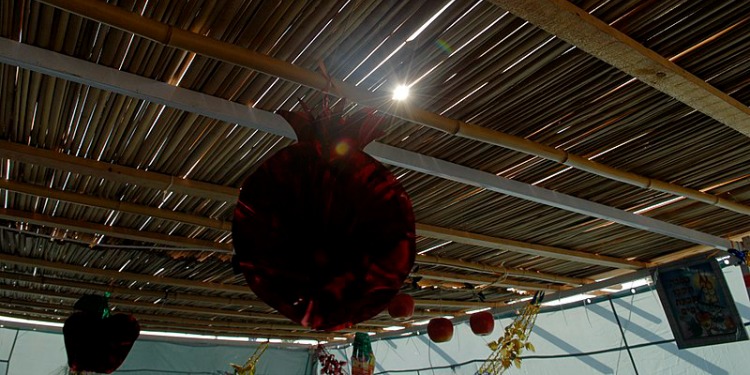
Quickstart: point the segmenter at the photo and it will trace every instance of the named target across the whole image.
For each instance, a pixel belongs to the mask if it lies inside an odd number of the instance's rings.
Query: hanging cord
[[[160,246],[127,245],[118,245],[97,243],[93,248],[100,249],[98,248],[121,250],[142,250],[146,251],[151,250],[182,251],[207,252],[214,252],[218,253],[233,254],[232,250],[217,249],[209,248],[200,248]],[[50,235],[35,232],[28,230],[19,229],[10,227],[0,227],[0,232],[6,230],[23,234],[55,240],[80,244],[88,246],[91,242],[78,240],[66,237],[61,238]]]
[[[614,315],[620,331],[621,333],[622,341],[624,344],[630,359],[632,365],[636,375],[639,375],[639,373],[631,351],[626,339],[625,332],[621,324],[619,317],[617,313],[613,302],[611,296],[608,296],[608,298],[612,311]]]
[[[617,366],[615,370],[615,374],[619,373],[619,367],[622,351],[620,350],[618,351]],[[633,308],[629,309],[628,320],[628,327],[632,320],[632,314]],[[635,292],[634,290],[631,295],[631,300],[629,305],[634,306],[634,302]],[[627,332],[628,328],[627,326],[623,328],[625,329],[623,330]],[[623,339],[621,337],[620,347],[623,343]]]
[[[499,284],[504,283],[508,276],[508,273],[505,267],[504,268],[504,263],[501,263],[499,267],[501,272],[501,273],[498,277],[494,282],[494,284]]]
[[[170,182],[166,189],[162,191],[162,203],[164,203],[166,201],[170,191],[172,189],[174,182],[174,177],[172,174],[170,177]]]

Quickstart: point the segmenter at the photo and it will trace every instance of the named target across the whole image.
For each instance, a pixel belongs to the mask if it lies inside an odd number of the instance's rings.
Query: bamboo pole
[[[645,47],[627,35],[571,3],[563,0],[542,0],[519,2],[508,0],[490,0],[495,4],[580,48],[588,53],[625,72],[643,82],[730,127],[742,133],[746,136],[750,136],[750,109],[745,105],[680,67],[672,61]]]
[[[246,311],[228,310],[228,306],[246,306],[246,301],[235,299],[184,293],[151,291],[153,290],[132,289],[88,282],[81,282],[63,279],[46,277],[38,277],[0,271],[0,275],[9,280],[25,282],[43,286],[50,286],[112,293],[114,297],[110,298],[112,304],[144,309],[166,310],[184,313],[209,315],[243,319],[290,321],[281,314]],[[52,298],[76,300],[79,298],[55,292],[46,292],[42,289],[32,288],[7,287],[9,292],[17,291],[22,293],[46,296]],[[368,320],[359,324],[363,326],[382,327],[400,323],[391,319],[387,313],[382,313],[376,316],[382,320]],[[163,299],[164,303],[156,304],[152,302],[137,302],[115,297],[118,296],[135,296],[156,299]],[[434,316],[445,313],[421,310],[415,310],[413,317],[423,317]],[[193,302],[214,304],[221,306],[218,308],[208,308],[183,305],[187,302]],[[264,307],[256,303],[252,303],[256,307]],[[174,302],[183,303],[175,306]]]
[[[588,279],[571,278],[543,273],[493,267],[481,264],[460,261],[454,262],[448,259],[419,255],[416,260],[420,261],[425,257],[425,264],[434,264],[476,270],[497,275],[496,277],[457,274],[453,273],[424,270],[410,273],[412,277],[422,277],[439,280],[475,284],[498,286],[537,290],[560,290],[560,286],[534,283],[506,278],[510,271],[522,276],[566,284],[577,285],[587,284]],[[119,275],[122,279],[141,281],[150,282],[155,284],[172,285],[171,280],[183,280],[158,277],[148,275],[121,273],[95,269],[95,272],[86,272],[93,268],[53,263],[67,270],[77,270],[82,273],[89,273],[99,276],[103,274],[113,278]],[[244,299],[240,300],[229,298],[220,298],[208,297],[219,303],[227,305],[241,305],[266,306],[263,302],[255,300],[249,301]],[[9,256],[8,261],[35,267],[55,269],[44,261],[27,258]],[[165,298],[178,298],[195,301],[208,302],[201,297],[192,297],[188,294],[150,292],[154,297]],[[132,293],[131,289],[106,286],[101,289],[105,291],[112,291],[117,290],[124,294]],[[243,287],[232,287],[232,291],[237,290],[241,292],[248,292]],[[76,287],[85,287],[83,283]],[[173,251],[180,251],[179,247]],[[72,285],[68,280],[67,284]],[[0,255],[1,260],[4,255]]]
[[[510,267],[503,267],[501,268],[478,263],[469,262],[445,258],[440,258],[428,255],[420,255],[416,257],[417,264],[440,265],[450,267],[484,272],[498,275],[522,277],[564,284],[581,285],[591,282],[591,280],[569,277],[541,272],[517,269]],[[6,217],[16,220],[24,217],[23,212],[13,211],[9,216],[8,210],[0,209],[0,218]],[[225,253],[232,253],[226,248],[231,248],[231,244],[224,244],[216,243],[216,245],[206,249],[206,251],[215,251]],[[86,227],[86,223],[80,221],[66,227],[75,228],[85,231],[92,231]],[[158,210],[160,215],[158,217],[172,219],[173,211],[163,210]],[[29,215],[35,222],[43,225],[48,222],[40,219],[41,214]],[[170,236],[165,236],[163,242],[177,243],[180,237]],[[108,230],[103,232],[93,231],[96,233],[106,233],[117,237],[120,230]],[[66,221],[57,219],[54,223],[63,223]],[[79,195],[82,200],[89,198],[84,195]],[[127,236],[133,239],[138,239],[137,236]],[[77,193],[68,193],[67,196],[72,196]],[[512,281],[507,280],[506,284],[512,284]],[[130,208],[138,205],[130,204]],[[173,251],[181,251],[178,247]],[[117,228],[115,227],[105,226],[108,228]],[[2,180],[0,180],[0,186],[2,186]],[[5,183],[12,183],[9,180]]]
[[[105,234],[112,237],[158,244],[192,248],[204,248],[208,251],[212,251],[224,253],[232,253],[233,246],[229,243],[221,243],[210,241],[146,231],[137,230],[118,226],[111,226],[79,220],[75,220],[11,209],[0,208],[0,219],[15,221],[22,221],[37,225],[54,227],[83,233],[98,234]],[[175,250],[181,250],[176,247]]]
[[[298,332],[278,330],[238,328],[226,327],[209,327],[203,322],[196,324],[169,325],[159,320],[152,320],[147,317],[143,319],[138,319],[141,328],[185,334],[218,335],[226,333],[254,338],[277,338],[286,340],[299,339],[330,340],[336,337],[346,336],[346,333],[342,333],[330,332],[326,333],[310,332]],[[0,310],[4,315],[21,319],[31,319],[54,323],[62,324],[67,315],[56,314],[47,312],[42,312],[32,309],[23,309],[16,307],[9,307],[5,303],[0,303]]]
[[[113,270],[100,269],[69,264],[0,253],[0,262],[24,266],[39,267],[47,269],[76,274],[83,274],[115,280],[124,280],[153,283],[154,284],[205,290],[217,292],[225,292],[239,294],[248,297],[248,304],[252,305],[254,301],[250,289],[245,286],[215,283],[173,278],[140,274],[129,272],[120,272]]]
[[[0,157],[22,162],[40,165],[63,170],[74,170],[79,173],[94,176],[105,176],[109,180],[125,183],[131,183],[137,181],[138,185],[159,190],[168,191],[211,199],[232,202],[236,201],[238,194],[238,189],[214,184],[180,178],[119,165],[97,161],[24,145],[0,139]]]
[[[245,48],[170,26],[104,3],[93,3],[82,0],[43,0],[48,4],[96,21],[104,23],[175,48],[183,49],[261,72],[323,91],[328,91],[362,105],[375,107],[402,119],[450,134],[502,147],[551,160],[601,176],[639,187],[656,190],[693,199],[746,215],[750,215],[750,207],[736,202],[688,188],[613,168],[546,145],[472,124],[438,115],[407,104],[392,104],[387,96],[379,96],[340,80],[332,79],[332,86],[323,75]]]
[[[232,226],[231,222],[224,221],[173,211],[165,210],[153,207],[126,202],[95,197],[87,194],[57,190],[35,185],[14,181],[4,179],[0,179],[0,189],[5,189],[21,193],[51,198],[84,205],[148,216],[192,224],[225,231],[231,231]]]
[[[557,259],[627,269],[637,269],[650,267],[650,263],[632,260],[628,260],[596,254],[592,254],[581,251],[576,251],[555,247],[535,244],[483,235],[425,224],[417,223],[416,228],[418,235],[471,245],[491,248]]]
[[[467,270],[484,272],[504,276],[511,276],[522,277],[570,285],[578,286],[593,282],[591,279],[567,277],[540,272],[502,267],[498,267],[482,264],[462,261],[460,260],[436,257],[427,255],[418,255],[416,259],[418,263],[423,264],[448,266]]]
[[[483,285],[488,286],[495,286],[509,288],[515,288],[529,290],[554,291],[565,290],[567,287],[551,284],[543,284],[523,281],[512,279],[508,279],[503,276],[494,276],[496,277],[482,275],[470,274],[465,275],[427,270],[421,270],[412,273],[411,277],[421,277],[427,279],[441,280],[442,281]]]
[[[265,304],[258,306],[259,301],[226,297],[221,297],[186,293],[170,291],[159,291],[143,289],[134,289],[93,282],[84,282],[54,277],[29,276],[22,274],[4,272],[0,272],[3,278],[10,280],[27,282],[37,284],[42,286],[49,285],[67,288],[104,292],[109,292],[115,295],[121,295],[138,296],[156,299],[163,299],[168,302],[175,301],[178,303],[193,303],[193,302],[214,304],[222,306],[224,310],[218,309],[213,311],[218,315],[225,313],[236,314],[235,310],[225,310],[227,307],[236,306],[247,307],[250,302],[257,307],[267,307]],[[240,313],[252,318],[265,319],[271,319],[278,316],[273,314],[263,314],[244,311]]]
[[[71,171],[115,181],[132,183],[161,190],[169,190],[179,193],[231,202],[236,201],[238,194],[237,189],[218,185],[178,178],[157,173],[100,162],[0,140],[0,156],[51,168]],[[596,254],[528,243],[483,235],[425,224],[417,222],[416,229],[419,236],[442,239],[464,244],[570,261],[619,268],[634,269],[650,267],[650,263],[612,257]],[[231,244],[215,244],[205,241],[191,239],[187,246],[212,248],[218,246],[221,250],[232,251]],[[168,244],[183,245],[169,241],[169,237],[154,235],[151,241]],[[52,220],[69,227],[78,225],[79,221],[68,221],[63,218],[49,218]],[[108,233],[120,228],[100,225],[100,233]],[[130,232],[125,228],[121,228],[124,235],[137,236],[141,231]],[[173,220],[172,215],[163,218]],[[200,219],[190,219],[196,221]]]
[[[211,319],[201,319],[189,318],[172,315],[158,314],[163,313],[173,314],[177,312],[184,313],[187,306],[179,306],[144,304],[110,298],[109,305],[119,311],[134,314],[139,320],[143,317],[149,320],[173,323],[185,323],[195,325],[202,325],[213,328],[224,327],[244,328],[249,330],[256,329],[296,331],[310,331],[310,329],[299,325],[293,324],[286,318],[282,319],[285,323],[274,323],[248,322],[247,317],[239,316],[232,316],[236,319],[241,317],[244,321]],[[0,290],[11,291],[22,293],[38,295],[58,299],[65,299],[72,302],[68,304],[57,304],[32,301],[23,301],[7,298],[0,298],[0,303],[17,305],[70,312],[74,310],[72,306],[80,297],[72,295],[58,295],[52,292],[45,292],[32,289],[7,286],[0,286]],[[381,328],[362,323],[355,329],[344,329],[337,332],[350,333],[364,331],[380,332]],[[208,309],[193,308],[192,314],[210,315],[217,317]],[[156,311],[143,312],[143,310],[154,310]]]

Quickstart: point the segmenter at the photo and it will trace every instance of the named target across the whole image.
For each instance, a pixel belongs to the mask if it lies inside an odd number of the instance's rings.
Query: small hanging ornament
[[[321,375],[349,375],[347,368],[347,362],[336,359],[335,355],[328,352],[326,348],[322,345],[318,345],[316,349],[316,355],[318,359],[319,363],[319,371]]]
[[[428,323],[427,329],[428,335],[431,340],[436,343],[440,343],[449,341],[452,339],[454,330],[453,324],[450,319],[444,318],[432,318]]]
[[[64,323],[63,330],[65,346],[68,359],[68,364],[72,373],[92,372],[110,374],[121,366],[139,335],[140,327],[134,316],[127,314],[117,314],[111,315],[108,305],[109,292],[105,296],[85,295],[78,300],[74,306],[75,311]]]
[[[472,331],[475,335],[484,336],[489,335],[493,332],[494,328],[494,316],[490,313],[486,311],[483,311],[472,314],[470,317],[470,327]]]
[[[405,294],[398,294],[391,300],[388,306],[388,312],[391,317],[396,320],[406,320],[412,317],[415,307],[415,302],[412,296]]]
[[[535,351],[534,347],[529,340],[530,335],[541,306],[544,296],[544,292],[536,292],[533,298],[524,309],[521,314],[516,317],[512,323],[505,328],[504,335],[496,341],[490,342],[488,345],[493,352],[480,368],[476,375],[496,375],[503,374],[512,364],[518,368],[522,367],[520,355],[524,350]]]
[[[268,342],[265,342],[256,348],[256,349],[249,359],[241,366],[236,364],[231,363],[230,365],[234,370],[234,375],[254,375],[257,367],[257,363],[262,355],[268,347]]]
[[[371,342],[368,334],[360,332],[355,333],[355,339],[353,344],[352,365],[351,375],[370,375],[374,374],[375,364],[375,357],[371,346]]]
[[[293,321],[317,330],[335,330],[345,328],[370,318],[383,311],[402,286],[415,261],[415,238],[414,217],[407,193],[390,171],[361,149],[379,135],[378,127],[382,119],[365,109],[347,116],[329,109],[326,101],[322,113],[316,118],[309,109],[302,113],[280,112],[293,127],[299,139],[297,143],[282,149],[261,165],[243,184],[235,211],[233,224],[234,262],[237,271],[243,272],[250,288],[265,302]]]

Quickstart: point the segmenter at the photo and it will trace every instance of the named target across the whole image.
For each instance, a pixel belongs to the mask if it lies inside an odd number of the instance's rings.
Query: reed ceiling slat
[[[413,103],[425,110],[541,143],[618,169],[712,194],[734,202],[750,205],[750,139],[487,1],[456,0],[413,40],[406,40],[449,2],[445,1],[157,1],[127,0],[108,3],[156,21],[268,55],[315,72],[324,69],[333,77],[385,96],[396,83],[412,83]],[[161,211],[216,222],[230,222],[235,203],[191,192],[52,165],[0,156],[0,177],[5,183],[85,196],[91,201],[123,202],[159,211],[146,215],[102,205],[73,203],[50,196],[0,189],[0,254],[106,270],[233,286],[245,285],[242,275],[233,275],[228,261],[232,243],[229,231],[177,221],[155,214]],[[0,63],[0,139],[18,145],[236,190],[259,164],[293,141],[276,135]],[[324,99],[320,91],[202,55],[171,47],[32,0],[0,1],[0,36],[151,79],[267,111],[299,109],[298,98],[318,108]],[[396,167],[389,167],[410,193],[418,223],[522,242],[646,262],[691,248],[687,242]],[[654,190],[632,186],[552,161],[445,133],[387,116],[387,131],[379,142],[725,238],[750,231],[750,216]],[[750,104],[750,4],[743,2],[630,1],[578,0],[571,2],[742,103]],[[422,306],[421,314],[459,313],[480,300],[479,291],[492,303],[501,304],[521,298],[516,292],[483,281],[487,273],[421,263],[402,290],[435,306]],[[122,280],[115,283],[133,310],[143,314],[151,327],[201,331],[199,310],[215,308],[237,293],[174,287]],[[419,236],[416,249],[430,256],[500,268],[505,267],[582,279],[609,272],[613,268]],[[3,311],[57,320],[62,314],[9,287],[2,292]],[[109,282],[106,277],[12,264],[3,270],[28,277],[42,271],[47,278],[101,287]],[[189,296],[161,316],[146,307],[167,291]],[[279,324],[278,315],[266,306],[253,306],[245,311],[274,318],[254,320],[264,324]],[[47,285],[44,293],[82,294],[84,288]],[[248,335],[246,330],[215,326],[214,331]],[[35,289],[34,282],[17,279],[16,286]],[[315,335],[305,331],[286,330],[286,334]],[[381,316],[372,319],[383,324],[394,323]],[[541,281],[520,277],[516,282],[537,283]],[[228,324],[234,319],[224,315],[219,321]]]

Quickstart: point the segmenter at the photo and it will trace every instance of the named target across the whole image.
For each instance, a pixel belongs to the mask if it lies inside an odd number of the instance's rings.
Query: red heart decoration
[[[326,112],[318,120],[308,113],[285,113],[283,115],[293,125],[300,141],[281,150],[265,162],[244,182],[234,214],[233,239],[235,250],[235,263],[244,274],[251,289],[264,301],[292,320],[312,329],[333,330],[344,328],[370,318],[382,311],[399,290],[412,268],[415,259],[414,220],[411,204],[406,192],[389,170],[360,149],[374,138],[379,118],[362,111],[349,120]]]
[[[72,372],[88,371],[109,374],[121,366],[139,335],[140,327],[134,316],[127,314],[115,314],[103,319],[100,314],[80,311],[72,314],[65,322],[63,329],[65,345],[68,359],[68,364]]]

